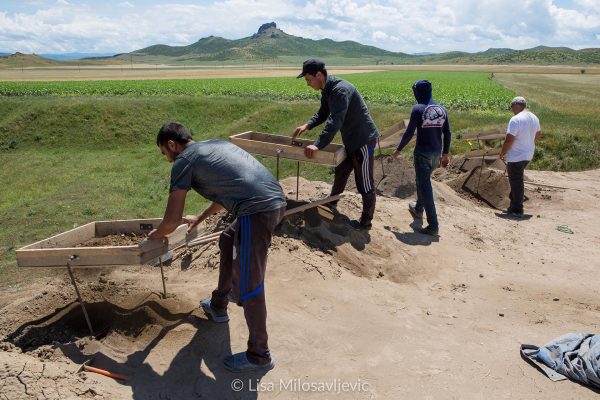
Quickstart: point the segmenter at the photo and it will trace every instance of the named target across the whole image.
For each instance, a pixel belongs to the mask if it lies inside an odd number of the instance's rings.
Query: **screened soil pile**
[[[131,233],[121,233],[123,234],[106,235],[108,236],[93,238],[91,239],[74,246],[76,247],[91,247],[114,246],[127,246],[136,245],[140,243],[146,239],[146,235]]]
[[[102,237],[96,237],[75,245],[75,247],[92,247],[115,246],[127,246],[138,245],[147,238],[147,234],[142,234],[130,232],[125,232],[125,233],[109,235]],[[225,228],[231,219],[227,213],[223,211],[207,218],[200,225],[206,227],[209,233],[215,232]]]

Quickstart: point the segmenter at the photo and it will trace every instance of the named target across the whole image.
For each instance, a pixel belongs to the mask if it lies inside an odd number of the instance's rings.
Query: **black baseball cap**
[[[312,75],[316,74],[316,73],[325,69],[325,64],[323,61],[316,59],[309,59],[303,62],[302,72],[296,77],[299,78],[304,77],[304,75],[308,73]]]

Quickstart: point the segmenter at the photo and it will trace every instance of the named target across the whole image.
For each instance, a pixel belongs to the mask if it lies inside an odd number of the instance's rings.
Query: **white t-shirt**
[[[507,162],[529,161],[533,158],[535,147],[535,136],[536,132],[541,131],[539,120],[534,114],[527,110],[524,110],[515,115],[510,119],[507,130],[507,134],[514,136],[514,142],[507,152],[505,158]]]

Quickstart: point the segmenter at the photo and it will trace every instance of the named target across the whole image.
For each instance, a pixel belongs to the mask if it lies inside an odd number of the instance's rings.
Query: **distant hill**
[[[484,63],[511,64],[533,64],[556,65],[577,65],[600,64],[600,49],[596,48],[591,48],[578,50],[562,47],[545,47],[541,46],[532,49],[507,52],[502,54],[498,54],[491,57]]]
[[[231,40],[214,36],[207,37],[187,46],[170,46],[162,44],[152,46],[129,53],[116,56],[134,62],[181,64],[214,64],[218,63],[227,64],[272,63],[297,64],[310,57],[324,58],[329,64],[345,65],[352,64],[364,65],[389,64],[527,64],[550,65],[579,65],[600,64],[600,49],[596,48],[579,50],[575,50],[563,47],[548,47],[542,46],[525,50],[515,50],[507,48],[491,48],[483,52],[471,53],[457,51],[434,54],[429,53],[411,54],[389,51],[351,41],[336,42],[330,39],[313,40],[290,35],[277,28],[275,22],[262,25],[256,33],[246,38]]]
[[[290,35],[277,28],[275,22],[262,25],[256,33],[249,37],[235,40],[230,40],[219,37],[209,36],[187,46],[171,46],[160,44],[141,49],[121,56],[125,58],[132,57],[134,61],[150,60],[149,62],[163,62],[167,59],[175,63],[186,63],[251,62],[260,62],[266,60],[285,63],[296,63],[309,57],[318,57],[326,59],[331,63],[335,60],[341,60],[343,64],[375,64],[381,62],[389,63],[411,57],[407,54],[392,52],[350,41],[336,42],[330,39],[312,40]]]
[[[496,64],[561,65],[587,65],[600,64],[600,48],[576,50],[564,47],[553,47],[539,46],[531,49],[517,50],[506,48],[491,48],[485,51],[474,53],[456,51],[434,54],[430,53],[410,54],[389,51],[351,41],[334,41],[330,39],[313,40],[287,34],[277,27],[274,21],[262,25],[255,34],[241,39],[231,40],[215,36],[206,37],[186,46],[171,46],[164,44],[158,44],[128,53],[124,53],[106,57],[83,53],[73,53],[61,56],[59,62],[34,55],[17,54],[0,57],[0,67],[68,65],[131,64],[136,63],[178,65],[246,65],[253,64],[298,65],[308,58],[315,57],[324,59],[329,65],[374,65],[395,64],[399,65],[418,64]],[[72,59],[76,54],[85,56],[85,58]]]
[[[55,60],[75,60],[91,58],[105,57],[109,57],[114,55],[116,53],[61,53],[59,54],[41,54],[39,55],[45,58]]]
[[[95,57],[76,59],[71,59],[55,60],[47,58],[34,54],[25,54],[17,52],[13,54],[5,54],[4,56],[0,56],[0,68],[25,68],[46,67],[69,66],[83,66],[106,65],[125,64],[130,62],[129,59],[125,60],[116,56],[108,57]]]
[[[17,53],[4,56],[0,57],[0,67],[14,68],[27,67],[57,66],[62,64],[58,62],[44,58],[35,54],[25,54],[17,52]]]

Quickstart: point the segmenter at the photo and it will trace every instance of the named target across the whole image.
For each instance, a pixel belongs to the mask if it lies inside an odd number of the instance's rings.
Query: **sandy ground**
[[[310,212],[285,220],[273,240],[266,284],[271,349],[278,366],[265,375],[235,375],[227,372],[220,362],[225,355],[244,350],[247,333],[241,308],[231,305],[229,324],[213,324],[195,305],[212,290],[217,280],[218,250],[211,244],[189,253],[178,253],[166,269],[168,297],[163,300],[159,268],[145,266],[122,268],[80,269],[75,272],[99,338],[90,338],[64,269],[50,270],[46,280],[0,294],[0,399],[314,399],[597,399],[599,394],[572,381],[553,382],[519,358],[520,343],[541,345],[566,332],[600,332],[599,220],[600,170],[571,173],[526,171],[529,180],[572,189],[539,188],[528,192],[526,211],[532,217],[519,221],[500,218],[498,212],[441,182],[434,183],[441,230],[439,239],[414,233],[415,224],[407,210],[410,174],[405,164],[387,163],[389,173],[404,174],[379,195],[373,229],[367,233],[349,229],[345,219],[358,217],[361,196],[349,191],[340,203],[341,215],[330,221]],[[328,184],[302,180],[300,198],[309,201],[328,194]],[[123,382],[77,369],[88,358],[96,366],[130,377]],[[285,192],[294,199],[295,179],[283,181]],[[555,229],[560,224],[569,225],[573,235]],[[395,184],[404,188],[394,196]]]

